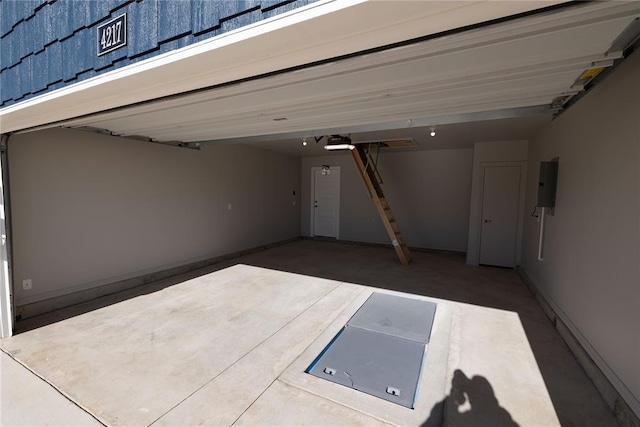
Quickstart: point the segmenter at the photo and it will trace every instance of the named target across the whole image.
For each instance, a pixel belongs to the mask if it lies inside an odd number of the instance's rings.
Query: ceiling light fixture
[[[303,146],[306,146],[307,145],[307,141],[306,138],[303,138],[302,143]]]
[[[431,128],[430,136],[433,137],[435,137],[436,133],[435,128]]]
[[[351,143],[351,138],[347,136],[336,135],[332,135],[327,138],[327,145],[324,146],[324,149],[329,151],[336,150],[352,150],[356,147]]]
[[[325,144],[324,149],[328,151],[341,150],[351,150],[355,149],[355,145],[349,144],[333,144],[331,145],[326,145]]]

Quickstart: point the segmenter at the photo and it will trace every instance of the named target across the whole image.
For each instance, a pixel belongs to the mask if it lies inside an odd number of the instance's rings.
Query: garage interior
[[[513,270],[467,266],[462,255],[414,251],[411,267],[402,267],[391,248],[300,240],[181,275],[19,322],[20,333],[2,342],[3,350],[38,374],[105,425],[209,425],[467,425],[470,417],[483,425],[507,425],[510,418],[519,425],[617,425],[614,416],[530,292]],[[374,290],[422,296],[439,303],[417,399],[413,410],[304,374],[304,370]],[[31,412],[32,421],[43,415],[68,425],[79,415],[64,417],[52,411],[41,414]],[[456,404],[455,393],[466,392],[472,406]],[[462,383],[452,380],[457,369],[470,380]]]
[[[637,425],[640,412],[640,312],[639,177],[640,55],[636,50],[640,9],[634,2],[572,5],[315,63],[238,82],[223,84],[57,120],[13,132],[8,142],[13,298],[17,334],[2,340],[2,421],[86,425],[214,424],[219,425],[468,425],[470,419],[481,425]],[[311,377],[303,371],[374,291],[439,302],[414,410]],[[327,135],[349,135],[354,144],[407,139],[411,147],[381,148],[377,163],[386,197],[414,258],[408,267],[400,264],[349,151],[326,151]],[[513,231],[505,263],[487,262],[485,187],[488,168],[514,170]],[[537,205],[539,162],[558,160],[557,206],[547,217],[541,251],[540,212]],[[319,231],[316,180],[336,179],[329,231]],[[42,398],[39,410],[27,409],[32,394]]]

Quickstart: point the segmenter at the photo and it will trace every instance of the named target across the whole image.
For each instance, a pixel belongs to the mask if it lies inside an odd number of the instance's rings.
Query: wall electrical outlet
[[[230,203],[228,203],[228,210],[232,210],[232,204]]]
[[[32,280],[30,279],[26,279],[22,281],[22,284],[23,290],[31,290],[32,288]]]

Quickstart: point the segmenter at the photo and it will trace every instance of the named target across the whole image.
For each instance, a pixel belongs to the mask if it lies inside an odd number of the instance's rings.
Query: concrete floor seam
[[[447,351],[447,364],[445,386],[443,393],[445,396],[454,390],[448,390],[448,385],[452,384],[453,376],[453,371],[450,367],[459,365],[459,361],[460,357],[458,344],[460,341],[460,316],[457,308],[453,308],[451,314],[451,319],[449,343]],[[449,407],[451,403],[450,399],[446,399],[443,404],[442,411],[442,425],[445,426],[449,425],[448,419]]]
[[[188,395],[178,403],[165,412],[147,426],[151,426],[157,422],[165,416],[183,403],[205,387],[225,372],[227,371],[242,360],[248,355],[281,331],[291,323],[301,316],[314,306],[317,303],[336,290],[342,283],[340,283],[334,287],[321,297],[316,300],[305,309],[273,333],[260,342],[248,351],[241,357],[217,374],[212,378]]]
[[[370,413],[366,412],[362,412],[362,409],[356,408],[342,402],[338,400],[332,399],[326,395],[314,392],[313,390],[302,388],[296,384],[288,382],[278,378],[274,382],[279,382],[288,386],[293,387],[305,393],[311,394],[323,400],[336,404],[354,411],[360,412],[387,425],[392,426],[403,427]]]
[[[349,309],[349,305],[348,304],[345,308],[330,319],[331,322],[335,321],[338,318],[345,312]],[[349,283],[347,282],[339,282],[335,289],[327,294],[328,295],[335,290],[339,288],[343,285]],[[310,342],[305,348],[302,352],[301,354],[305,352],[311,347],[313,346],[314,342]],[[295,360],[294,360],[288,364],[283,370],[282,372],[284,372],[292,366],[295,362]]]
[[[9,352],[0,347],[0,352],[5,354],[21,366],[23,367],[30,373],[46,384],[54,390],[72,404],[77,407],[90,416],[105,427],[109,425],[106,423],[97,416],[77,402],[72,398],[65,393],[52,383],[26,365],[16,358]]]
[[[446,354],[443,359],[446,360],[445,377],[445,381],[443,382],[442,395],[446,397],[448,390],[448,386],[451,382],[453,377],[451,367],[456,365],[452,365],[452,357],[458,357],[451,354],[452,343],[456,343],[459,341],[453,341],[459,338],[458,333],[454,334],[454,322],[457,321],[457,311],[454,307],[450,312],[450,316],[448,334],[449,338],[446,347]],[[441,410],[440,425],[443,427],[447,426],[445,418],[446,410],[446,400],[442,405]],[[428,358],[425,362],[425,367],[422,369],[426,369],[426,366],[429,362]],[[455,328],[456,332],[460,331]],[[457,350],[457,346],[455,345]]]
[[[270,382],[269,386],[264,389],[230,425],[231,426],[235,425],[240,418],[250,409],[253,404],[263,396],[266,391],[270,389],[273,384],[277,381],[287,384],[279,379],[279,376]],[[348,282],[338,282],[337,286],[334,288],[323,297],[318,300],[319,301],[327,296],[343,285]],[[346,306],[343,310],[336,314],[331,320],[331,322],[340,317],[345,311],[349,309],[349,306]],[[284,372],[290,368],[295,362],[295,360],[293,360],[281,371]],[[310,347],[313,345],[313,341],[304,349],[303,353]]]
[[[278,381],[278,380],[277,376],[273,381],[270,382],[268,387],[267,387],[249,404],[242,412],[230,425],[230,426],[234,426],[238,421],[253,405],[253,404],[263,396],[265,392],[267,392],[276,381]]]

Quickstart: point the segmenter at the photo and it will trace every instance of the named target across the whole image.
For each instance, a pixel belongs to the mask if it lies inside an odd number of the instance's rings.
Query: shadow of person
[[[488,380],[480,375],[469,378],[460,370],[455,370],[452,381],[451,394],[434,406],[429,417],[422,427],[450,426],[507,427],[518,427],[518,425],[512,418],[508,411],[501,407]]]

